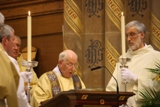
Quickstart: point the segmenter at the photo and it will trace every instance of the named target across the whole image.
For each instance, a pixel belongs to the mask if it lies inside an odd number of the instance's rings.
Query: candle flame
[[[29,17],[31,13],[30,12],[29,10],[28,13]]]
[[[123,16],[123,12],[121,12],[122,17]]]

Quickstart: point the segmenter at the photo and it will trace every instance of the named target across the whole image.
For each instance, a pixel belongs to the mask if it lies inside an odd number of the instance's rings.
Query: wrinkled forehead
[[[73,63],[77,63],[77,57],[73,55],[74,56],[70,56],[66,58],[66,61],[69,62]]]

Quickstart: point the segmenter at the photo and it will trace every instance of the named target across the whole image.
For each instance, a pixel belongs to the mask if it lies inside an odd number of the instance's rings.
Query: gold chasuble
[[[42,104],[41,103],[51,99],[52,98],[56,95],[63,91],[67,91],[73,89],[82,89],[80,88],[84,89],[85,87],[84,83],[82,81],[77,75],[73,75],[72,77],[68,78],[63,77],[63,76],[55,71],[54,72],[55,68],[53,71],[50,71],[43,74],[39,79],[36,86],[35,87],[32,98],[31,102],[31,106],[34,107],[38,107]],[[57,66],[56,68],[58,68]]]
[[[6,55],[1,43],[0,44],[0,77],[1,75],[0,80],[0,107],[5,107],[4,99],[8,100],[7,101],[7,103],[8,107],[18,107],[17,94],[17,89],[19,82],[19,76],[14,66],[10,60],[7,55]]]

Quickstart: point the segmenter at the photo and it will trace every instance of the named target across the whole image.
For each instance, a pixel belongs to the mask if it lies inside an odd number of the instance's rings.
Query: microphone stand
[[[98,69],[103,68],[107,69],[112,77],[113,77],[116,82],[116,86],[117,94],[117,107],[119,107],[119,88],[117,79],[113,76],[111,72],[105,67],[107,66],[98,66],[95,68],[91,68],[91,71]]]
[[[117,79],[113,76],[111,72],[108,70],[110,74],[114,79],[115,80],[117,85],[116,84],[117,94],[117,107],[119,107],[119,88]],[[107,69],[106,66],[101,66],[104,67],[106,68],[104,69]]]

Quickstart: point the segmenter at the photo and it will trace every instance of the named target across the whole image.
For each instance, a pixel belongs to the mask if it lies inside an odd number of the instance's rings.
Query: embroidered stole
[[[61,92],[61,88],[57,77],[55,73],[52,71],[48,71],[50,72],[47,72],[48,79],[50,80],[52,87],[52,92],[53,96],[54,96],[60,93]],[[74,74],[72,77],[74,85],[74,89],[81,89],[82,87],[80,80],[78,76],[79,75]]]
[[[82,86],[79,78],[78,75],[74,74],[72,77],[74,85],[74,88],[77,89],[82,89]]]

